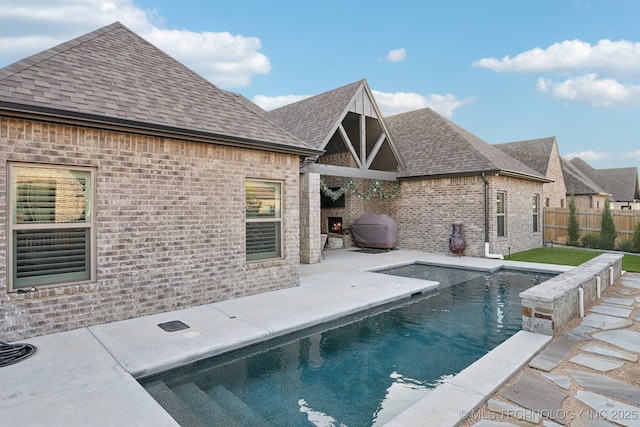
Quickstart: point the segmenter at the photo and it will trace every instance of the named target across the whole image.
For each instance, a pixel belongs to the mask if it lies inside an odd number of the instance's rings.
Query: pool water
[[[426,391],[459,372],[521,329],[520,292],[551,277],[547,274],[502,270],[492,273],[436,267],[423,274],[424,266],[415,265],[393,269],[386,273],[413,276],[424,274],[431,280],[439,280],[445,286],[436,293],[405,301],[399,306],[337,327],[307,332],[306,336],[285,339],[197,363],[143,380],[142,384],[181,425],[242,426],[377,426],[385,423],[419,400]]]

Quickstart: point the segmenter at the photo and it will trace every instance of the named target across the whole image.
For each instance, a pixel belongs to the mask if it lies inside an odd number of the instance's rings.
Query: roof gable
[[[398,165],[403,166],[403,160],[393,141],[365,79],[358,81],[288,105],[268,112],[264,115],[270,121],[308,143],[313,148],[325,150],[327,154],[350,152],[359,170],[383,170],[395,173]]]
[[[6,110],[12,109],[80,118],[98,123],[125,124],[142,128],[160,128],[183,134],[194,134],[201,138],[217,138],[274,148],[291,147],[313,152],[306,144],[266,120],[261,116],[134,33],[117,22],[0,69],[0,106]]]
[[[544,182],[549,182],[547,178],[471,133],[428,108],[424,108],[388,117],[385,120],[398,146],[406,160],[407,167],[399,176],[408,177],[468,175],[477,175],[483,173],[504,173]]]

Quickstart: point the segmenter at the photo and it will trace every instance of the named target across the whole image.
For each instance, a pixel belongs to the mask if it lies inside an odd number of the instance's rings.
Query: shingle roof
[[[571,159],[570,163],[595,182],[608,193],[612,194],[612,200],[620,202],[632,202],[636,200],[640,200],[640,187],[638,179],[638,169],[635,167],[619,168],[601,169],[596,169],[592,167],[579,157]]]
[[[609,194],[579,169],[575,167],[572,163],[564,159],[561,159],[567,194],[578,195],[604,195]]]
[[[213,140],[220,139],[240,144],[278,150],[311,151],[305,143],[269,122],[264,118],[140,37],[121,24],[117,22],[0,69],[0,109],[17,110],[90,120],[96,123],[107,123],[138,127],[142,129],[156,129]]]
[[[476,136],[428,108],[425,108],[388,117],[385,120],[399,149],[406,161],[406,169],[400,172],[399,176],[406,177],[473,175],[478,175],[482,173],[503,173],[543,182],[550,182],[547,178]]]
[[[365,79],[323,93],[267,112],[265,117],[273,123],[286,130],[316,149],[324,149],[323,145],[332,134],[335,127],[340,121],[342,115],[359,88],[365,83]]]
[[[556,137],[547,137],[545,138],[533,139],[499,144],[495,144],[494,146],[512,157],[529,166],[541,174],[547,176],[549,165],[554,144],[556,143]]]

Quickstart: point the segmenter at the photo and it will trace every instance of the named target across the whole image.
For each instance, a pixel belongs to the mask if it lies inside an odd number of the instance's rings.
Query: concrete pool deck
[[[564,267],[477,258],[449,256],[399,250],[375,254],[366,254],[344,249],[325,252],[326,260],[319,264],[301,266],[300,286],[273,292],[44,336],[22,341],[37,346],[39,351],[26,360],[0,369],[0,417],[11,425],[54,426],[95,425],[174,426],[178,425],[135,379],[203,358],[225,352],[407,297],[418,292],[434,290],[438,283],[373,273],[369,270],[420,262],[486,269],[494,269],[504,265],[533,270],[566,271]],[[485,399],[547,344],[551,337],[527,332],[519,333],[444,385],[440,413],[454,412],[456,418],[462,409],[472,410]],[[189,325],[189,329],[173,332],[162,331],[158,324],[177,320]],[[428,425],[433,425],[428,418],[420,418]],[[455,398],[445,392],[450,386]]]

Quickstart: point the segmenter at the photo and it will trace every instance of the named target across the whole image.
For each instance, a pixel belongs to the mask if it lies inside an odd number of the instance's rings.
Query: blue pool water
[[[427,390],[437,385],[445,378],[456,374],[521,329],[520,292],[551,277],[547,274],[504,270],[492,273],[418,265],[390,269],[384,273],[437,280],[446,287],[431,295],[416,297],[393,308],[388,307],[365,317],[348,319],[341,324],[328,325],[230,354],[200,362],[143,380],[142,384],[181,425],[242,426],[361,426],[382,425],[420,399]]]

